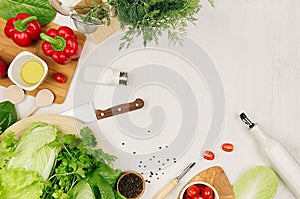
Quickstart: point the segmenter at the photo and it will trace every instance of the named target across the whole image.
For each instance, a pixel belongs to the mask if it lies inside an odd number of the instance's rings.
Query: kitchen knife
[[[173,179],[155,195],[154,199],[163,199],[176,187],[180,180],[180,179],[184,177],[187,172],[191,170],[191,169],[196,163],[194,162],[192,163],[191,163],[187,166]]]
[[[144,106],[144,102],[142,99],[138,98],[135,101],[128,103],[117,105],[108,109],[105,110],[95,109],[92,102],[88,102],[88,103],[77,106],[71,109],[61,113],[59,114],[61,115],[73,117],[79,120],[79,121],[87,123],[102,119],[116,115],[140,109]]]

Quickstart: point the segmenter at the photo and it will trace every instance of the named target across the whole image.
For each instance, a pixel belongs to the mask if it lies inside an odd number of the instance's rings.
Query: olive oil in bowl
[[[33,60],[26,62],[22,67],[20,73],[20,75],[23,81],[28,84],[30,85],[34,85],[40,82],[43,77],[44,71],[44,69],[42,65],[39,61]]]

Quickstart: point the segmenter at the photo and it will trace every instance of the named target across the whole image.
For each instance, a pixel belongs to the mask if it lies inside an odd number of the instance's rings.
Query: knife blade
[[[144,102],[142,99],[138,98],[134,101],[129,103],[120,104],[112,107],[105,110],[95,109],[93,103],[91,102],[86,103],[75,107],[64,112],[60,113],[60,115],[68,116],[73,117],[84,123],[92,122],[117,115],[120,114],[140,109],[144,106]]]

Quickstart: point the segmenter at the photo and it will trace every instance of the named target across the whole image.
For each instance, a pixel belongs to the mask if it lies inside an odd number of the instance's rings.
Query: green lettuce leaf
[[[17,121],[18,121],[18,118],[16,109],[14,105],[9,101],[5,101],[0,103],[0,132],[2,132],[6,130],[6,129]],[[0,0],[0,13],[2,12],[1,9],[1,1],[3,0]]]
[[[56,139],[57,132],[57,128],[55,126],[40,122],[32,124],[25,132],[20,138],[19,143],[15,151],[14,155],[8,163],[8,168],[23,168],[26,170],[34,171],[40,174],[44,179],[48,178],[56,156],[58,150],[55,148],[51,148],[47,145]]]
[[[274,171],[266,167],[262,166],[258,166],[248,171],[234,184],[233,189],[235,195],[235,199],[272,199],[275,195],[277,191],[278,185],[278,179]]]
[[[21,198],[24,199],[38,199],[42,195],[43,185],[44,187],[43,182],[41,176],[36,173],[31,171],[27,171],[23,169],[1,169],[0,172],[0,198],[11,199]]]
[[[94,193],[93,192],[90,186],[87,182],[86,179],[82,179],[84,180],[81,180],[72,188],[68,194],[72,199],[95,199]]]
[[[12,157],[14,153],[15,148],[17,147],[18,141],[18,140],[14,138],[15,134],[16,133],[11,132],[3,136],[0,140],[0,169],[6,167],[8,162]]]
[[[117,169],[115,170],[110,167],[106,165],[103,164],[101,165],[97,168],[98,175],[99,174],[110,186],[114,187],[119,177],[121,176],[122,172],[120,169]]]
[[[14,17],[19,13],[27,13],[31,15],[36,16],[41,25],[43,25],[47,24],[52,21],[55,17],[57,12],[52,8],[48,2],[48,0],[0,0],[0,17],[5,19],[6,21],[10,18]]]

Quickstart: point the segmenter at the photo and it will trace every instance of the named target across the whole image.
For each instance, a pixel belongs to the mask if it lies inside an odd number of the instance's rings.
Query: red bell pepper
[[[30,14],[24,13],[20,13],[14,18],[10,18],[6,23],[6,27],[5,25],[4,31],[7,37],[12,38],[13,41],[17,44],[23,47],[31,46],[32,40],[37,40],[40,38],[40,34],[42,31],[41,27],[38,21],[36,16],[31,16]]]
[[[65,64],[69,63],[72,59],[75,59],[79,57],[82,50],[82,48],[78,43],[76,36],[71,28],[64,26],[60,26],[57,30],[53,28],[49,29],[46,33],[41,33],[40,36],[43,40],[45,40],[42,44],[42,50],[46,56],[51,56],[54,61],[60,64]]]

